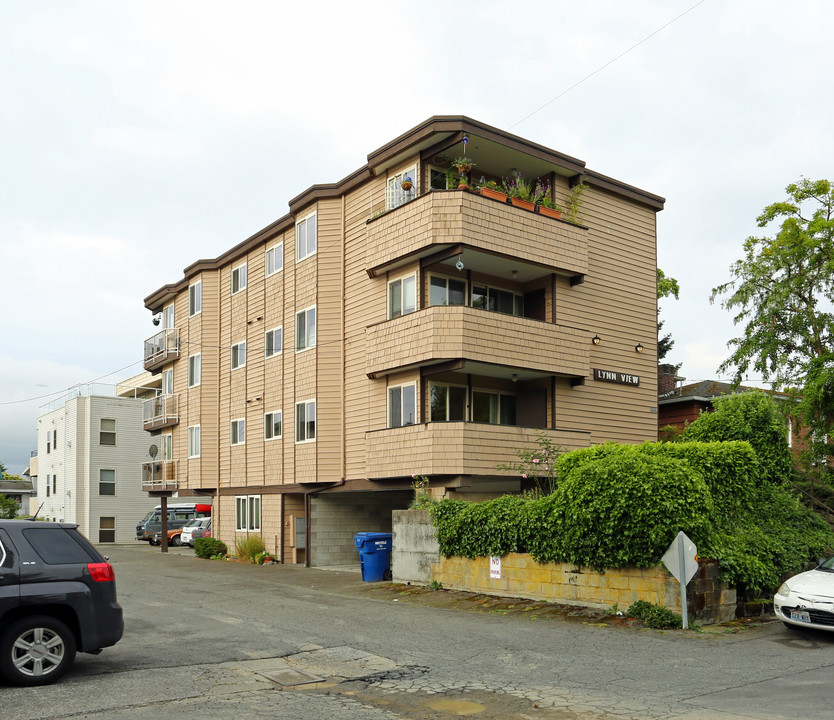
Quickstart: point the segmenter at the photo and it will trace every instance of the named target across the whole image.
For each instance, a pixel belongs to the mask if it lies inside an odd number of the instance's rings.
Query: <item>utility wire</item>
[[[654,36],[705,2],[707,0],[698,0],[700,1],[662,26],[614,58],[581,79],[538,108],[509,127],[508,129],[511,130],[565,95],[578,86],[586,81],[629,53]]]

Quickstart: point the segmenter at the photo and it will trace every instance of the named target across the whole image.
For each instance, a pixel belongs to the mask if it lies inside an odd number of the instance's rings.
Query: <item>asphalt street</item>
[[[423,719],[456,717],[561,720],[657,719],[798,720],[831,717],[830,681],[834,660],[834,633],[796,633],[773,621],[753,627],[664,632],[602,623],[593,617],[567,618],[536,612],[473,611],[444,601],[444,594],[412,594],[404,587],[361,582],[360,573],[274,565],[265,567],[197,559],[191,550],[176,548],[166,555],[140,544],[108,548],[127,624],[123,640],[97,656],[79,655],[73,670],[58,685],[26,690],[0,685],[0,719],[157,720],[181,715],[206,720],[230,720],[234,718]]]

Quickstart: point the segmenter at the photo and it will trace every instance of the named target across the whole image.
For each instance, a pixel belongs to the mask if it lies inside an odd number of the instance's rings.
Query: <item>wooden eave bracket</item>
[[[570,281],[569,282],[571,287],[585,283],[585,274],[580,274],[576,275],[570,277]]]

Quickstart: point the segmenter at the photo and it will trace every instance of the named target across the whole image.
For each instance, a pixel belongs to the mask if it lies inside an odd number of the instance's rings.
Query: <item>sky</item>
[[[676,343],[668,358],[689,381],[721,378],[716,369],[728,355],[727,342],[739,333],[730,313],[709,301],[712,288],[726,281],[748,235],[773,234],[755,225],[762,208],[785,197],[785,186],[803,177],[834,179],[834,96],[832,92],[834,3],[828,0],[788,3],[771,0],[601,0],[591,3],[557,0],[521,6],[500,2],[320,2],[308,3],[188,1],[8,0],[0,4],[0,82],[4,92],[0,121],[0,267],[5,305],[0,317],[0,460],[11,473],[22,473],[35,446],[38,409],[77,384],[117,382],[140,372],[144,340],[155,332],[142,300],[199,259],[216,257],[288,212],[288,201],[313,184],[336,182],[365,164],[368,154],[433,115],[460,113],[585,161],[588,168],[667,198],[658,218],[658,265],[681,284],[680,298],[661,301],[661,317]]]

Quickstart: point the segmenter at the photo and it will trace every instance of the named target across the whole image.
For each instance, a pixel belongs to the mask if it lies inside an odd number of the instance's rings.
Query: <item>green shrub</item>
[[[261,554],[262,559],[266,552],[265,544],[262,537],[258,535],[247,535],[236,540],[235,545],[235,551],[237,558],[241,561],[255,564],[257,555]],[[263,561],[261,558],[261,565]]]
[[[199,538],[195,539],[194,544],[195,556],[205,559],[208,559],[218,555],[225,556],[227,552],[227,546],[221,541],[215,538],[205,537],[207,538]]]
[[[657,629],[682,628],[682,616],[664,607],[642,600],[638,600],[629,607],[627,611],[627,615],[641,620],[646,627]]]

